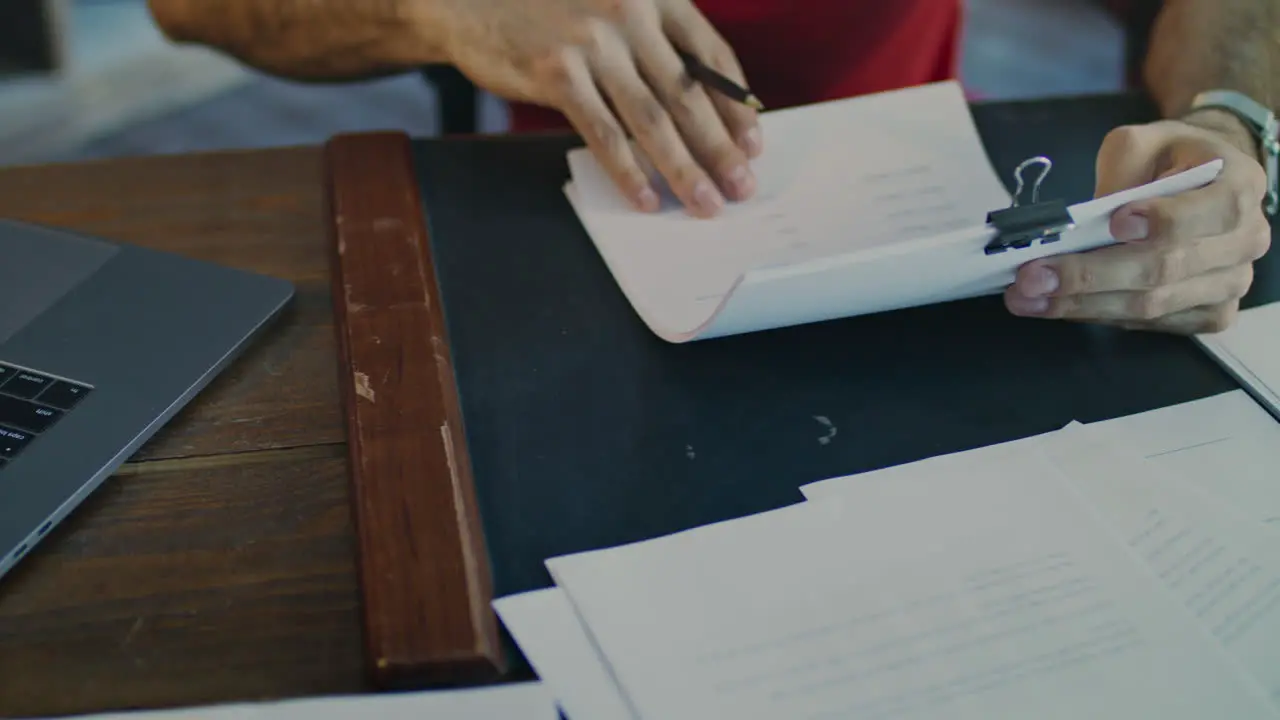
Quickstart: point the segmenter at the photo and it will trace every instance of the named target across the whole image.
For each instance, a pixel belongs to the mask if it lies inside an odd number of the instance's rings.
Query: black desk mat
[[[566,152],[577,140],[561,136],[513,137],[418,141],[414,150],[442,293],[497,597],[552,584],[542,560],[551,556],[635,541],[802,501],[799,485],[1055,430],[1072,420],[1095,422],[1233,390],[1237,384],[1187,338],[1011,317],[997,296],[676,346],[656,338],[633,313],[562,195]],[[1138,96],[1109,96],[975,105],[974,114],[994,165],[1012,189],[1011,169],[1028,156],[1049,155],[1055,162],[1041,195],[1079,202],[1093,196],[1095,152],[1109,128],[1153,118],[1152,107]],[[1248,305],[1280,298],[1280,273],[1273,254],[1263,260]],[[528,673],[527,665],[508,640],[517,677]]]

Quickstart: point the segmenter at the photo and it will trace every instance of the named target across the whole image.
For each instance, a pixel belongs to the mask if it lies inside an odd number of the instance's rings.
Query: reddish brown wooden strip
[[[340,354],[340,384],[346,412],[367,649],[375,682],[382,687],[395,688],[483,681],[496,678],[506,669],[491,600],[491,579],[437,283],[406,135],[396,133],[337,136],[326,147],[334,263],[334,307]]]

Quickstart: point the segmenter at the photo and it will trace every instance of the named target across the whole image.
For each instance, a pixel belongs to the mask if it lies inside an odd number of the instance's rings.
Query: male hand
[[[448,52],[454,64],[477,85],[506,99],[536,103],[557,109],[566,116],[627,198],[639,209],[650,212],[659,208],[658,194],[628,138],[628,134],[692,214],[705,217],[715,215],[727,200],[744,200],[754,192],[755,182],[748,160],[761,152],[762,144],[755,111],[689,82],[676,47],[693,54],[711,67],[745,85],[743,73],[732,50],[690,0],[449,0],[429,4],[445,16],[422,19],[426,22],[444,22],[449,29]]]
[[[1189,334],[1221,331],[1233,323],[1242,297],[1253,283],[1253,263],[1267,252],[1272,232],[1262,208],[1267,181],[1247,129],[1231,116],[1205,111],[1182,121],[1170,120],[1115,129],[1107,136],[1097,158],[1096,196],[1111,194],[1221,158],[1225,161],[1221,175],[1208,186],[1167,197],[1135,202],[1116,210],[1110,221],[1111,234],[1120,244],[1087,252],[1040,259],[1021,267],[1005,298],[1008,309],[1018,315],[1098,322],[1126,327]]]

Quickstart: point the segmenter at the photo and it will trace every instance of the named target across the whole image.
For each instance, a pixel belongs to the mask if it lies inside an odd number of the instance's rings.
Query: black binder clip
[[[1026,160],[1017,167],[1014,174],[1017,184],[1011,207],[988,213],[987,223],[996,229],[997,235],[985,248],[985,253],[989,255],[1012,249],[1025,249],[1036,243],[1045,244],[1057,241],[1063,233],[1076,226],[1064,200],[1039,201],[1039,187],[1053,165],[1047,157],[1040,156]],[[1021,197],[1024,189],[1023,170],[1033,164],[1040,164],[1045,167],[1032,186],[1030,205],[1021,205]]]

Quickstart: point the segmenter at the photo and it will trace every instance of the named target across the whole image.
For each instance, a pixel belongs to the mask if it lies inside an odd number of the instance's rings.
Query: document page
[[[1141,558],[1163,584],[1267,691],[1280,702],[1280,537],[1263,525],[1242,519],[1233,507],[1216,498],[1204,495],[1173,475],[1170,467],[1148,458],[1151,448],[1188,443],[1187,432],[1199,432],[1205,407],[1219,402],[1224,417],[1234,410],[1246,419],[1253,411],[1231,395],[1142,415],[1087,425],[1073,424],[1058,432],[806,486],[809,499],[840,497],[845,503],[873,503],[886,494],[915,497],[922,503],[937,503],[962,478],[984,469],[1000,468],[1005,472],[1019,472],[1030,480],[1037,477],[1038,461],[1030,451],[1038,450],[1056,466],[1088,507]],[[1117,428],[1123,420],[1147,436],[1136,443],[1132,434]],[[1191,441],[1189,453],[1210,446]],[[983,490],[976,486],[961,489],[975,494]]]
[[[1145,457],[1162,470],[1166,477],[1176,478],[1206,494],[1231,505],[1242,515],[1280,530],[1280,424],[1246,392],[1237,390],[1199,400],[1097,423],[1115,441]]]
[[[1228,505],[1238,516],[1271,526],[1278,533],[1280,528],[1280,424],[1244,391],[1238,390],[1190,402],[1094,423],[1126,451],[1145,458],[1158,469],[1158,476],[1179,481],[1217,502]],[[992,455],[1047,436],[1035,437],[931,458],[851,476],[831,478],[801,486],[805,498],[816,499],[843,492],[844,486],[898,476],[913,476],[930,469],[948,471],[958,463],[984,466],[997,461]]]
[[[620,548],[552,559],[547,565],[578,611],[641,717],[846,718],[1133,718],[1276,717],[1264,693],[1116,538],[1071,496],[1065,482],[1031,482],[1021,466],[953,478],[939,497],[922,504],[915,493],[879,492],[851,504],[839,496]],[[1060,478],[1052,464],[1042,457],[1032,478]]]
[[[922,478],[934,478],[985,470],[1026,457],[1033,444],[1041,442],[1053,434],[1049,433],[963,451],[928,457],[917,461],[890,466],[862,473],[825,479],[801,486],[800,492],[807,500],[820,500],[832,497],[846,497],[853,493],[858,493],[857,497],[862,497],[861,493],[874,493],[896,482],[905,483],[916,491],[920,502],[929,502],[931,488],[928,484],[921,482]]]
[[[567,159],[571,175],[564,192],[612,275],[642,320],[659,336],[671,342],[683,342],[956,299],[1000,291],[1011,282],[1017,265],[1045,255],[1085,250],[1113,242],[1104,216],[1126,201],[1186,190],[1210,182],[1222,168],[1220,161],[1070,208],[1076,224],[1058,242],[988,256],[983,249],[994,235],[986,223],[987,214],[1012,204],[1001,176],[1011,177],[1016,168],[992,168],[959,83],[950,81],[764,113],[761,118],[767,149],[753,164],[760,188],[755,198],[731,204],[716,219],[691,218],[669,192],[661,212],[641,213],[629,206],[599,163],[584,147],[571,150]],[[1032,188],[1044,169],[1034,165],[1024,172],[1025,187]]]
[[[542,681],[551,689],[567,720],[634,720],[636,716],[632,713],[612,676],[611,671],[597,651],[594,642],[580,621],[572,604],[561,588],[553,587],[499,598],[492,603],[502,622]]]
[[[270,702],[218,705],[164,710],[98,714],[83,717],[95,720],[370,720],[496,720],[558,720],[559,714],[549,691],[538,682],[523,682],[470,689],[322,697]]]
[[[768,148],[754,166],[760,188],[754,199],[727,206],[722,216],[711,220],[690,217],[672,197],[659,214],[638,213],[627,204],[601,166],[585,149],[575,149],[568,158],[572,179],[565,192],[609,268],[642,317],[663,334],[672,336],[692,331],[706,322],[744,273],[754,268],[792,264],[819,257],[981,225],[988,211],[1008,206],[1012,199],[987,158],[959,83],[948,82],[764,113],[760,120]]]
[[[1276,417],[1280,417],[1280,302],[1241,310],[1235,324],[1221,333],[1199,335],[1195,338],[1200,345],[1243,385]]]
[[[1068,476],[1074,488],[1112,530],[1120,534],[1163,583],[1265,689],[1280,704],[1280,538],[1258,524],[1238,522],[1235,515],[1216,502],[1206,502],[1181,482],[1160,477],[1164,470],[1123,449],[1102,425],[1076,425],[1046,437],[1040,448]]]

